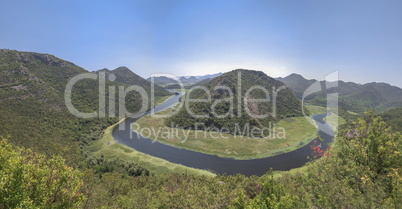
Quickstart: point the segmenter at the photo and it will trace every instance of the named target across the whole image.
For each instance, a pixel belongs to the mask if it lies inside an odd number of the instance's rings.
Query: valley
[[[124,66],[113,70],[105,69],[89,72],[73,64],[50,55],[28,52],[2,50],[0,54],[1,83],[0,88],[1,121],[0,134],[5,136],[0,143],[0,147],[4,152],[0,161],[12,166],[5,169],[17,169],[10,159],[19,156],[18,152],[31,153],[27,148],[45,154],[34,161],[26,160],[30,166],[47,158],[52,162],[58,162],[62,169],[75,171],[68,174],[75,180],[64,185],[71,191],[81,190],[70,204],[80,204],[80,198],[88,198],[88,208],[104,205],[121,207],[131,201],[139,204],[137,190],[149,195],[149,199],[158,205],[164,203],[152,197],[158,190],[161,199],[178,195],[186,196],[191,199],[191,195],[215,200],[218,194],[211,191],[224,182],[218,191],[229,205],[245,191],[256,192],[258,196],[247,194],[249,204],[263,196],[259,187],[271,181],[281,186],[276,189],[295,197],[303,189],[316,188],[316,183],[333,187],[321,187],[319,192],[336,193],[344,180],[336,176],[340,169],[345,171],[352,165],[358,175],[364,173],[386,179],[391,175],[392,181],[398,181],[399,175],[392,173],[399,161],[401,148],[399,133],[389,130],[386,124],[390,124],[393,130],[400,130],[400,107],[383,112],[380,107],[398,105],[398,96],[381,103],[374,97],[363,97],[340,94],[341,98],[351,98],[355,100],[342,100],[337,109],[323,106],[323,94],[311,94],[302,106],[297,89],[289,83],[278,81],[259,71],[238,69],[190,85],[182,92],[167,90],[140,77]],[[83,79],[75,84],[71,92],[71,103],[78,110],[84,113],[96,112],[98,117],[90,118],[75,117],[63,103],[63,87],[72,78],[81,74],[91,75],[91,79]],[[387,160],[385,164],[353,164],[362,157],[358,154],[367,151],[367,146],[384,147],[391,153],[378,149]],[[104,196],[104,192],[115,190],[112,185],[121,185],[133,194],[125,201],[115,202],[113,198]],[[351,204],[361,204],[366,195],[350,187],[350,192],[359,195],[357,200],[347,200]],[[147,96],[136,90],[124,92],[125,97],[121,98],[117,93],[119,89],[126,90],[131,86],[141,87]],[[374,84],[376,92],[382,92],[383,99],[387,90],[381,90],[382,87],[399,92],[399,88]],[[390,167],[392,171],[370,172],[367,167],[379,169]],[[304,202],[296,201],[294,205],[316,204],[314,198]],[[27,167],[25,172],[27,176],[40,172]],[[372,134],[372,140],[363,143],[361,137]],[[122,198],[128,198],[129,194],[120,191],[115,194]],[[382,180],[376,183],[381,188],[390,183]],[[288,188],[289,183],[305,185],[298,188]],[[149,96],[154,91],[155,105],[151,105]],[[375,154],[367,153],[374,156],[370,162],[382,162]],[[372,106],[376,112],[360,113]],[[54,165],[42,163],[39,167],[45,169]],[[204,188],[209,194],[199,194],[199,188]],[[162,191],[153,187],[154,183],[162,185]],[[376,191],[368,188],[364,191],[375,195]],[[322,173],[322,168],[329,172],[330,178]],[[25,185],[36,184],[24,178]],[[394,199],[389,199],[387,205],[395,205]],[[95,189],[77,187],[78,183]],[[104,73],[105,83],[98,82]],[[361,136],[355,130],[368,132]],[[104,96],[105,103],[96,102]],[[179,206],[178,198],[171,202]],[[62,178],[69,172],[57,174]],[[57,156],[67,159],[59,162]],[[191,184],[192,180],[203,184]],[[385,122],[375,117],[382,116]],[[15,189],[9,185],[3,188]],[[173,192],[170,187],[178,187]],[[207,114],[208,118],[198,117]],[[347,143],[354,143],[352,148]],[[98,196],[91,196],[92,191]],[[253,85],[261,86],[253,89]],[[395,189],[391,193],[400,192]]]
[[[129,156],[133,153],[143,152],[140,157],[134,157],[138,160],[150,170],[160,172],[176,172],[182,170],[183,165],[193,168],[197,168],[211,171],[215,173],[224,174],[232,174],[241,173],[247,175],[260,175],[266,172],[271,168],[278,170],[287,170],[301,166],[305,164],[311,152],[310,147],[313,143],[311,140],[315,137],[307,139],[306,146],[292,152],[289,148],[283,150],[279,150],[279,153],[274,153],[275,156],[251,160],[239,160],[227,158],[223,158],[211,155],[178,148],[163,144],[158,141],[154,141],[133,133],[130,127],[136,119],[128,119],[124,122],[124,127],[121,131],[117,125],[112,129],[112,133],[108,132],[107,137],[90,147],[95,153],[102,153],[109,157],[121,157],[121,155],[115,153],[122,153],[115,148],[119,147],[125,151],[125,157]],[[176,95],[171,98],[156,108],[155,112],[162,111],[167,108],[178,102],[178,99],[183,95]],[[321,131],[319,131],[323,139],[322,146],[324,148],[333,140],[332,136]],[[314,118],[322,123],[325,115],[321,114]],[[320,129],[325,130],[329,130],[328,125],[319,125]],[[120,145],[115,144],[116,141],[129,147],[123,149]],[[188,169],[185,173],[192,173],[198,170]],[[169,161],[181,165],[175,166],[163,160]],[[206,173],[203,171],[197,171],[201,174]],[[261,166],[262,163],[269,166]],[[135,149],[127,148],[130,147]]]
[[[266,209],[402,209],[402,58],[402,1],[388,0],[313,1],[307,0],[289,1],[196,0],[188,1],[156,0],[138,1],[14,1],[0,2],[0,178],[0,209]]]

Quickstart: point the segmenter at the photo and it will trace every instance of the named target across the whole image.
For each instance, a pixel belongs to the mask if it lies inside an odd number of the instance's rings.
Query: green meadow
[[[312,105],[306,105],[305,107],[309,110],[312,115],[317,114],[322,114],[326,112],[325,110],[327,109],[324,107]]]
[[[140,152],[134,149],[118,143],[112,136],[112,130],[116,124],[107,128],[104,132],[102,138],[96,141],[86,148],[90,156],[94,157],[98,157],[103,156],[108,159],[119,158],[127,162],[135,162],[148,169],[151,173],[156,174],[179,173],[212,176],[216,176],[211,172],[207,171],[188,167],[181,165],[172,163],[160,158],[154,157],[150,155]]]
[[[281,120],[272,126],[273,130],[269,136],[264,138],[247,136],[242,136],[212,131],[190,130],[169,127],[165,125],[163,118],[148,116],[143,117],[133,124],[133,130],[148,138],[173,146],[209,154],[236,159],[254,159],[272,156],[283,153],[292,151],[307,144],[315,138],[317,131],[311,118],[300,117],[286,118]],[[158,116],[168,114],[172,109],[168,109],[154,115]]]

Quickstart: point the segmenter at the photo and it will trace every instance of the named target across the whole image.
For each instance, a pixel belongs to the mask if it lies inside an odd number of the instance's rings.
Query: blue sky
[[[339,70],[340,79],[362,83],[371,82],[385,82],[402,87],[402,11],[402,1],[372,0],[357,1],[347,0],[288,0],[196,1],[185,0],[133,1],[42,1],[0,0],[0,48],[4,48],[53,54],[58,57],[72,62],[90,71],[105,68],[113,69],[122,66],[127,66],[134,72],[146,78],[152,73],[170,73],[178,75],[197,75],[227,71],[238,68],[261,70],[271,77],[284,76],[294,72],[301,74],[308,78],[320,78],[335,70]]]

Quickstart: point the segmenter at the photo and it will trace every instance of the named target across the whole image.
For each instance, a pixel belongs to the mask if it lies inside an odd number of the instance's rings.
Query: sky
[[[326,75],[338,69],[340,80],[362,83],[373,82],[385,82],[402,87],[402,14],[402,1],[384,0],[241,0],[196,1],[181,0],[95,1],[72,0],[68,1],[41,0],[33,1],[10,0],[0,0],[0,48],[47,53],[71,62],[90,71],[106,68],[114,69],[120,66],[126,66],[139,75],[147,79],[152,73],[169,73],[175,75],[199,75],[230,71],[239,68],[259,70],[272,77],[283,77],[295,72],[307,78],[323,79]]]

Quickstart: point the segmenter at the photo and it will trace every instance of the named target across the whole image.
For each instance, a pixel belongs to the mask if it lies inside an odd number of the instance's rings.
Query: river
[[[284,171],[303,166],[307,162],[309,161],[308,156],[311,156],[311,150],[312,142],[300,148],[290,152],[280,154],[275,156],[258,159],[240,160],[202,153],[171,146],[132,133],[130,125],[138,119],[128,118],[124,122],[124,129],[120,130],[118,124],[114,129],[112,133],[115,140],[120,143],[135,149],[136,150],[168,161],[190,167],[212,171],[218,174],[226,174],[231,175],[239,173],[247,176],[256,175],[261,176],[271,169]],[[321,144],[322,148],[326,149],[328,143],[332,142],[334,135],[330,126],[322,120],[328,115],[325,113],[312,116],[318,127],[318,133],[324,141]],[[155,113],[163,110],[179,102],[179,98],[185,93],[180,93],[171,97],[161,104],[154,108]],[[151,114],[151,111],[147,111],[144,115]]]

